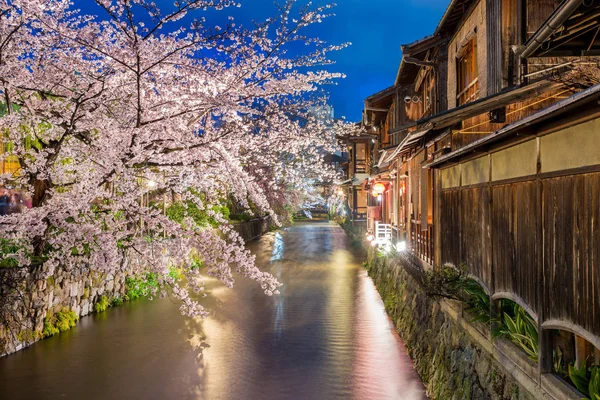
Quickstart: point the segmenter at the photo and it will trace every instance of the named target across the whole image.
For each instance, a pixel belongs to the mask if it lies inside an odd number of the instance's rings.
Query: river
[[[285,231],[268,234],[249,245],[262,269],[275,274],[284,285],[279,296],[266,297],[256,283],[239,278],[233,291],[213,281],[207,286],[208,296],[203,303],[213,313],[205,321],[199,321],[180,316],[177,304],[168,299],[138,300],[83,319],[71,330],[39,342],[20,352],[0,359],[0,399],[14,400],[65,399],[217,399],[361,399],[425,399],[424,387],[414,369],[405,347],[385,313],[383,304],[372,282],[361,265],[364,256],[352,250],[343,231],[336,224],[321,221],[300,223]],[[197,347],[198,342],[208,344],[201,353]]]

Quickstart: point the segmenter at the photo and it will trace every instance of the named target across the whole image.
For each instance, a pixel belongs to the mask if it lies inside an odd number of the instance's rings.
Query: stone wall
[[[63,311],[73,311],[79,318],[94,313],[94,306],[103,295],[109,303],[116,298],[122,298],[125,294],[126,271],[115,274],[104,274],[84,268],[75,268],[71,270],[64,268],[57,268],[53,275],[49,277],[45,267],[33,267],[28,269],[0,269],[0,357],[16,352],[43,338],[44,320],[48,317]],[[268,231],[270,221],[268,217],[264,217],[233,225],[247,243]]]
[[[47,274],[43,266],[26,270],[0,270],[0,310],[2,319],[0,323],[0,356],[13,353],[43,338],[44,321],[46,317],[64,310],[72,310],[79,318],[94,312],[94,306],[101,296],[106,296],[109,301],[116,297],[123,297],[125,290],[125,273],[105,275],[85,269],[77,268],[69,271],[63,268],[57,268],[52,276],[45,278]]]
[[[526,358],[516,347],[502,339],[492,340],[489,326],[472,322],[470,316],[464,313],[461,303],[447,300],[436,301],[423,292],[419,283],[408,271],[416,271],[408,256],[389,258],[370,255],[369,272],[381,295],[388,313],[406,344],[418,372],[427,388],[427,394],[433,399],[491,399],[495,400],[572,399],[582,398],[576,392],[551,374],[537,375],[537,366]]]

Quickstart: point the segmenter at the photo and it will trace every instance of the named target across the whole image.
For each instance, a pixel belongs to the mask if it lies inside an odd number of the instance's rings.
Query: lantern
[[[381,194],[377,192],[378,191],[373,190],[371,193],[373,197],[377,197]]]
[[[379,193],[377,194],[381,194],[385,192],[385,185],[382,183],[376,183],[373,187],[373,191]]]

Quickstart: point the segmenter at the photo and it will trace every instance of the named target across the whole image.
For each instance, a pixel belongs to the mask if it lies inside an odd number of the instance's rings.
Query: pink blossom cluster
[[[139,274],[157,273],[161,285],[160,296],[169,288],[182,302],[183,313],[205,316],[206,312],[191,293],[203,291],[203,273],[215,277],[231,288],[237,275],[256,280],[267,294],[276,294],[280,284],[272,275],[260,271],[241,238],[212,206],[230,198],[249,212],[270,215],[275,222],[282,205],[297,207],[316,200],[315,184],[336,178],[336,171],[323,160],[326,153],[336,151],[336,137],[352,134],[354,127],[342,121],[326,120],[314,111],[325,104],[322,87],[343,75],[314,69],[330,63],[326,55],[346,45],[331,46],[303,34],[304,28],[328,17],[330,6],[295,8],[293,0],[280,7],[281,15],[247,29],[236,25],[231,19],[226,27],[211,28],[203,16],[205,11],[241,5],[231,0],[179,0],[166,11],[146,0],[96,0],[98,15],[83,15],[66,0],[0,0],[0,129],[2,141],[12,143],[0,157],[0,161],[18,158],[20,171],[1,179],[29,192],[34,206],[20,214],[0,216],[0,237],[12,250],[0,255],[0,260],[15,259],[20,267],[42,262],[53,268],[90,268],[106,273],[124,270]],[[182,223],[171,220],[156,197],[192,203],[219,223],[217,227],[199,223],[188,216]],[[304,54],[289,51],[289,45],[299,41],[307,46]],[[185,278],[173,279],[168,273],[175,265]]]

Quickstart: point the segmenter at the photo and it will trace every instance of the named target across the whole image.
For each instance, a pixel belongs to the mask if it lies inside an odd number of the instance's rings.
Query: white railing
[[[375,224],[375,243],[383,245],[391,244],[392,240],[392,224],[383,224],[376,221]]]

